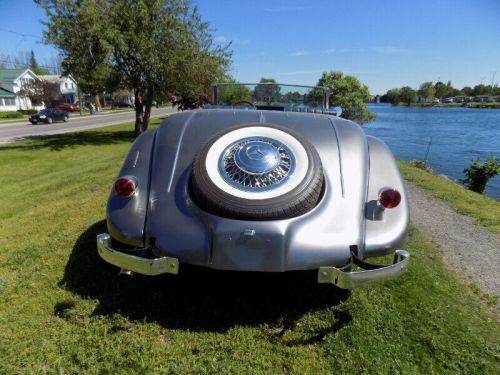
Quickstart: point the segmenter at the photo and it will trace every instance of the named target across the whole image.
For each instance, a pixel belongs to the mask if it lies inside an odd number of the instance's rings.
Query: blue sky
[[[467,0],[371,1],[366,0],[336,1],[316,0],[298,1],[192,0],[199,8],[204,19],[210,22],[216,41],[222,44],[232,41],[233,58],[232,73],[239,81],[254,82],[263,76],[276,78],[279,82],[315,84],[323,71],[339,70],[356,76],[369,87],[372,94],[383,93],[389,88],[408,85],[416,88],[422,81],[451,80],[456,87],[500,81],[500,0]],[[43,26],[38,22],[44,18],[44,13],[29,0],[0,0],[0,54],[15,54],[33,49],[40,63],[48,65],[57,51],[40,43]]]

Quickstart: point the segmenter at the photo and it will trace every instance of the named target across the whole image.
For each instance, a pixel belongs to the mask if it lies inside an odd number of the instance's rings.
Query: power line
[[[0,58],[0,63],[2,63],[13,66],[23,68],[29,68],[29,65],[25,64],[19,63],[14,62],[9,59],[6,59]],[[57,70],[61,68],[59,67],[42,65],[38,65],[38,67],[53,70]]]
[[[22,33],[15,31],[3,28],[0,28],[0,31],[2,31],[17,35],[24,37],[29,37],[38,39],[41,37],[38,35],[28,34]]]

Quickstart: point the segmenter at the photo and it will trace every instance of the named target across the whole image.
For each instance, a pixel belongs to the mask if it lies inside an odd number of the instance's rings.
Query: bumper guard
[[[385,281],[396,278],[406,271],[411,254],[404,250],[396,250],[394,254],[394,260],[392,265],[377,265],[366,263],[354,258],[353,263],[363,269],[363,271],[351,272],[344,271],[335,267],[320,267],[318,274],[318,283],[328,283],[333,284],[342,289],[352,289],[372,283]]]
[[[109,234],[105,233],[97,235],[97,246],[99,255],[107,262],[123,269],[143,274],[152,276],[165,273],[178,274],[179,264],[178,259],[170,257],[150,258],[145,258],[123,253],[112,248],[110,242],[111,238]]]

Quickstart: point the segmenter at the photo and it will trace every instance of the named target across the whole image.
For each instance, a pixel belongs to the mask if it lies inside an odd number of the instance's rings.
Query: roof
[[[38,76],[41,80],[48,81],[52,81],[57,82],[63,79],[64,78],[58,75],[38,75]]]
[[[0,69],[0,82],[7,82],[11,83],[14,81],[25,72],[30,69],[26,68],[20,68],[18,69]]]
[[[6,89],[0,87],[0,97],[11,97],[15,96],[15,93],[12,92]]]

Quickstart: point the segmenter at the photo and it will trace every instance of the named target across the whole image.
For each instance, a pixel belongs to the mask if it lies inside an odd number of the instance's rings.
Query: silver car
[[[392,154],[384,143],[374,137],[366,136],[358,124],[338,117],[339,112],[329,108],[327,88],[266,83],[215,85],[211,104],[201,109],[171,115],[159,128],[144,133],[133,143],[111,191],[106,211],[108,232],[97,236],[98,252],[103,259],[129,273],[135,272],[147,275],[176,274],[183,263],[223,270],[278,272],[297,270],[318,270],[318,281],[349,289],[369,283],[397,277],[407,269],[410,253],[400,249],[406,238],[409,221],[408,203],[401,177]],[[394,253],[394,262],[389,265],[366,264],[364,259]]]

